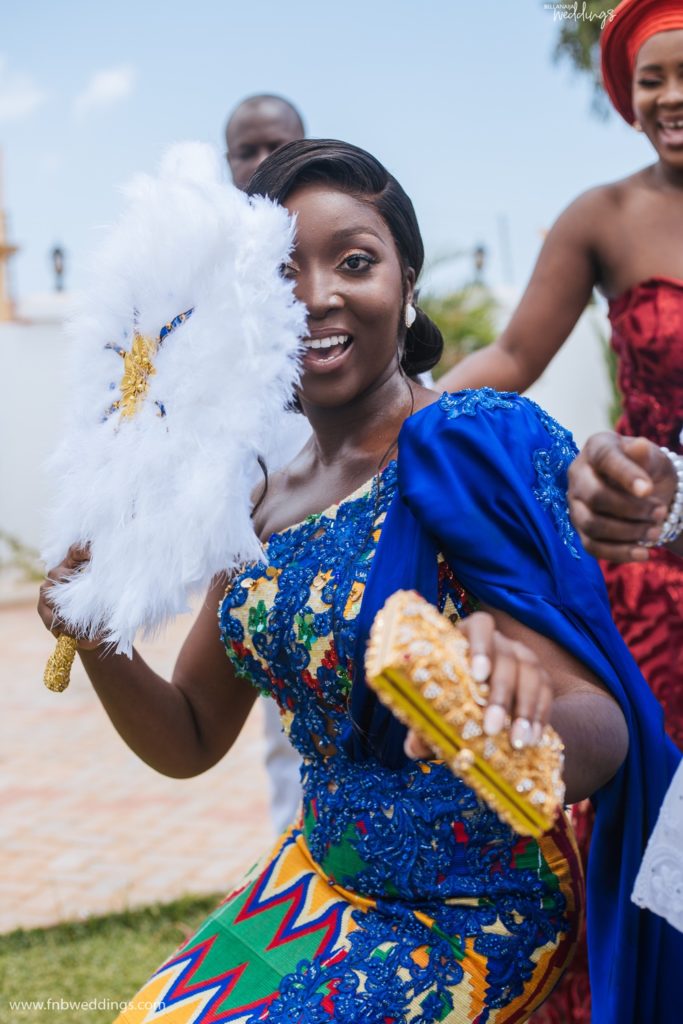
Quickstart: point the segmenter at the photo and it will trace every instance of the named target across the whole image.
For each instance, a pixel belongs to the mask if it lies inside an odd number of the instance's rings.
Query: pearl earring
[[[404,319],[406,328],[410,329],[414,323],[416,319],[417,315],[415,308],[412,303],[407,303],[405,309]]]
[[[633,122],[633,128],[638,132],[643,132],[643,129],[640,123],[637,120]]]

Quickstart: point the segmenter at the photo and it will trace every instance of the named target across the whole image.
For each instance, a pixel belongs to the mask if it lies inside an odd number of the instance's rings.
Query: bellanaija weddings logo
[[[612,22],[614,15],[614,9],[603,11],[590,10],[585,0],[580,4],[575,0],[575,3],[547,2],[543,5],[545,10],[552,10],[554,21],[600,21],[602,30],[608,21]]]

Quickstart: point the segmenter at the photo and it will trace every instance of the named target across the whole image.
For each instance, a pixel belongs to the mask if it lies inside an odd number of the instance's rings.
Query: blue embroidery
[[[159,345],[161,346],[165,340],[168,334],[172,333],[176,328],[184,322],[192,315],[194,309],[193,307],[178,315],[162,327],[159,333]]]
[[[161,328],[158,337],[158,348],[162,346],[167,336],[188,319],[194,311],[194,306],[179,314]],[[105,422],[120,408],[120,400],[116,400],[106,409],[100,420],[101,424]],[[126,350],[122,346],[112,342],[107,342],[103,348],[116,352],[121,357],[126,356]],[[167,414],[165,406],[161,401],[155,401],[158,416],[163,419]],[[137,331],[139,316],[139,310],[133,309],[133,323]],[[109,382],[108,390],[117,390],[120,385],[114,382]],[[123,333],[125,339],[129,338],[129,332],[125,329]]]
[[[454,394],[444,393],[438,403],[449,419],[463,415],[474,416],[482,408],[488,411],[499,409],[514,410],[522,407],[522,403],[531,409],[552,439],[551,447],[538,449],[531,455],[536,474],[537,484],[532,491],[545,510],[550,513],[559,535],[574,558],[581,558],[576,543],[576,533],[570,521],[566,494],[567,488],[567,469],[579,452],[570,432],[563,427],[541,407],[530,399],[522,398],[515,393],[502,393],[490,388],[483,388],[463,391]]]
[[[516,393],[499,392],[489,387],[485,387],[477,389],[469,389],[454,393],[444,392],[439,400],[439,406],[446,414],[448,418],[456,418],[461,415],[475,416],[481,407],[489,412],[500,408],[509,410],[515,408],[519,397]]]
[[[577,535],[570,521],[567,499],[567,470],[578,454],[578,449],[570,432],[562,426],[541,407],[531,400],[526,399],[552,440],[551,446],[547,449],[539,449],[534,452],[533,461],[538,483],[533,492],[544,508],[550,511],[559,534],[573,557],[580,559],[580,553],[575,543]]]
[[[300,962],[295,971],[282,980],[279,996],[269,1005],[267,1020],[276,1024],[328,1024],[332,1020],[337,1024],[384,1024],[388,1021],[404,1024],[410,1007],[412,1024],[430,1024],[443,1018],[454,1004],[450,990],[462,981],[463,970],[453,953],[448,940],[436,935],[412,915],[397,918],[395,914],[385,917],[381,912],[374,914],[354,913],[354,919],[359,926],[351,935],[352,950],[340,963]],[[427,963],[422,967],[415,962],[414,953],[419,946],[426,946]],[[323,1003],[331,988],[334,992],[333,1008]],[[420,1013],[414,1014],[413,1000],[421,1002]],[[263,1018],[255,1014],[248,1024],[255,1024]]]
[[[493,1010],[518,996],[535,969],[535,952],[568,930],[565,898],[534,840],[520,839],[443,763],[418,763],[394,771],[371,759],[360,765],[350,760],[336,741],[346,726],[358,608],[385,514],[398,489],[396,465],[392,463],[362,494],[269,538],[266,563],[249,565],[233,579],[219,608],[220,631],[235,669],[277,700],[294,745],[303,757],[304,837],[311,855],[331,882],[376,901],[374,908],[352,911],[356,927],[345,937],[343,954],[303,961],[282,980],[277,997],[269,1005],[267,1019],[275,1024],[337,1022],[341,1024],[383,1024],[387,1021],[433,1024],[453,1008],[453,991],[462,981],[466,942],[487,959],[486,1006],[478,1020],[484,1024]],[[439,607],[454,618],[469,614],[472,603],[444,563],[439,572]],[[478,402],[501,400],[495,391]]]
[[[330,717],[333,712],[345,714],[350,690],[355,639],[355,620],[376,547],[373,538],[396,492],[396,462],[391,462],[361,498],[349,501],[271,537],[267,546],[268,564],[251,565],[233,581],[219,609],[220,627],[227,651],[238,673],[250,679],[263,693],[274,696],[282,712],[298,711],[291,724],[290,739],[303,758],[317,756],[315,737],[331,736],[337,732]],[[269,594],[269,579],[277,588],[269,607],[258,599],[262,591]],[[249,616],[246,631],[243,616],[234,615],[249,600]]]

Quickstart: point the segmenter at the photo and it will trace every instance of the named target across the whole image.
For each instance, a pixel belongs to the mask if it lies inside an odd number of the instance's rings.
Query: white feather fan
[[[220,181],[219,161],[211,147],[189,142],[172,147],[163,159],[158,177],[139,176],[126,188],[126,209],[93,264],[91,281],[69,327],[72,342],[68,426],[50,467],[56,489],[43,556],[47,565],[58,565],[72,543],[91,544],[91,560],[82,571],[54,586],[55,605],[76,636],[103,634],[118,652],[130,654],[137,629],[149,633],[187,607],[189,596],[205,588],[215,573],[263,555],[250,520],[251,490],[258,477],[257,459],[280,432],[285,405],[297,381],[299,340],[305,332],[305,308],[293,298],[292,287],[279,273],[293,242],[293,223],[284,209],[263,198],[252,199]],[[142,398],[127,408],[122,383],[125,353],[130,351],[136,333],[152,341],[154,371],[143,378]],[[192,314],[158,342],[162,327],[191,309]]]

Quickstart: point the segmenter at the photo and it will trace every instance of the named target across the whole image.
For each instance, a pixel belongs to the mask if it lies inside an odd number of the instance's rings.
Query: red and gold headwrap
[[[629,124],[633,124],[635,117],[632,105],[632,81],[637,53],[645,42],[655,34],[683,28],[683,0],[623,0],[616,8],[610,20],[606,24],[601,36],[602,74],[604,86],[615,108]]]

